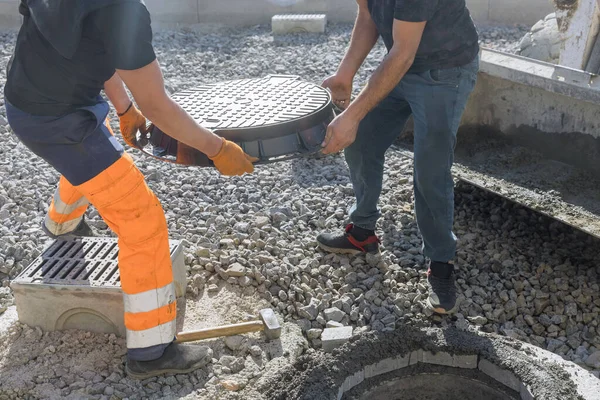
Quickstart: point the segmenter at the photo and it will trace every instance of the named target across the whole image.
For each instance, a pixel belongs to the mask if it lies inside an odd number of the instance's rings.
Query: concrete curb
[[[278,14],[288,14],[323,13],[327,15],[327,19],[335,22],[352,23],[356,16],[356,2],[348,0],[296,0],[281,2],[270,0],[233,0],[223,1],[199,0],[145,0],[153,22],[156,26],[188,25],[219,22],[231,26],[250,26],[258,24],[269,24],[272,16]],[[529,0],[525,2],[518,0],[466,0],[467,5],[475,22],[479,24],[519,24],[532,25],[554,10],[551,0]],[[0,0],[0,29],[17,29],[21,23],[21,17],[18,11],[18,2],[11,0]]]

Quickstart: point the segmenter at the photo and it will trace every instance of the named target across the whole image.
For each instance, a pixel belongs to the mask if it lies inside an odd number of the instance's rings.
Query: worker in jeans
[[[375,232],[380,212],[378,202],[382,187],[385,153],[401,132],[410,116],[414,118],[414,189],[416,218],[423,241],[423,252],[428,261],[429,307],[437,313],[451,313],[456,309],[454,262],[457,239],[453,232],[454,195],[451,169],[458,127],[468,99],[475,85],[479,66],[478,34],[464,0],[357,0],[358,12],[349,47],[335,74],[324,81],[323,86],[330,89],[334,103],[345,110],[330,123],[323,145],[325,155],[344,149],[357,201],[349,211],[351,223],[340,233],[321,233],[316,240],[327,251],[351,254],[378,253],[380,242]],[[354,100],[350,102],[353,78],[380,36],[389,52],[371,76],[366,86]]]
[[[22,0],[19,8],[23,20],[9,68],[4,93],[8,121],[15,135],[34,153],[46,161],[62,175],[42,228],[53,237],[90,235],[91,231],[82,217],[91,203],[118,237],[120,280],[124,298],[124,318],[128,351],[126,371],[132,377],[142,379],[166,373],[186,373],[204,365],[211,359],[206,347],[173,343],[176,333],[176,303],[166,219],[159,200],[146,184],[144,177],[114,136],[107,119],[110,105],[99,95],[103,89],[119,116],[121,133],[126,143],[133,145],[137,132],[146,130],[146,117],[161,130],[181,142],[202,152],[212,159],[217,170],[224,175],[239,175],[253,172],[253,160],[239,146],[216,135],[198,124],[167,95],[153,48],[150,15],[142,0],[55,0],[51,7],[46,2]],[[128,97],[124,84],[129,88],[139,108]]]

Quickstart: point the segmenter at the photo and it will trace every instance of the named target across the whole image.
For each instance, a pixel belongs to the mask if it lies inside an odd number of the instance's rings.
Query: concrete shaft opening
[[[261,390],[267,398],[275,400],[319,400],[413,400],[434,399],[455,400],[530,400],[534,399],[557,400],[575,399],[580,400],[597,399],[600,392],[600,382],[594,375],[557,355],[529,344],[502,336],[472,331],[464,331],[453,328],[423,328],[403,326],[392,332],[369,332],[353,338],[347,343],[329,353],[310,350],[295,363],[284,368],[266,380]]]
[[[379,379],[373,379],[367,380],[344,394],[342,398],[348,400],[479,400],[483,399],[490,400],[510,400],[521,399],[520,394],[508,387],[494,380],[477,370],[466,371],[456,368],[433,365],[419,364],[399,371],[386,374]]]

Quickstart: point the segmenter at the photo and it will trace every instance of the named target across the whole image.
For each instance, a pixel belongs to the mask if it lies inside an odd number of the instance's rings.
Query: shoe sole
[[[202,368],[208,364],[206,363],[199,363],[187,369],[182,370],[180,369],[165,369],[152,372],[144,373],[137,373],[130,370],[128,366],[126,366],[126,372],[128,376],[135,379],[142,380],[163,375],[168,374],[186,374],[194,371],[198,369]]]
[[[350,249],[336,248],[330,247],[319,242],[317,242],[319,247],[328,252],[334,253],[337,254],[347,254],[351,255],[368,254],[376,255],[380,254],[380,251],[374,252],[364,252],[360,250],[354,249]]]
[[[434,307],[431,303],[429,299],[427,299],[426,305],[427,305],[429,309],[438,314],[447,315],[452,314],[456,312],[457,307],[456,303],[455,305],[452,309],[448,310],[438,307]]]

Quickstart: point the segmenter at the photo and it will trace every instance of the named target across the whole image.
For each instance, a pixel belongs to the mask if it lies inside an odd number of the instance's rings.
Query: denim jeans
[[[434,261],[448,262],[455,257],[457,239],[453,231],[454,209],[454,186],[451,173],[457,132],[467,101],[476,83],[480,58],[476,58],[465,66],[406,74],[390,94],[361,121],[355,142],[345,149],[345,156],[350,172],[357,202],[350,208],[350,220],[358,227],[374,230],[381,214],[378,203],[382,187],[385,153],[404,128],[411,114],[414,121],[414,189],[416,219],[423,241],[423,255]]]

